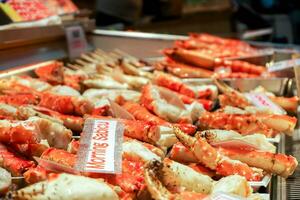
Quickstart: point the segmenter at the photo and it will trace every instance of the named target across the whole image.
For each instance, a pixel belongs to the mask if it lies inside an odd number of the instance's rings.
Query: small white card
[[[87,42],[84,30],[83,30],[82,26],[78,25],[74,25],[72,26],[68,26],[65,28],[65,32],[67,39],[68,49],[69,53],[69,57],[72,59],[78,57],[83,53],[86,52],[88,45],[87,47]]]
[[[268,67],[268,71],[271,72],[273,72],[282,70],[290,68],[293,68],[295,66],[299,66],[300,64],[300,59],[290,59],[292,60],[287,60],[276,62]]]

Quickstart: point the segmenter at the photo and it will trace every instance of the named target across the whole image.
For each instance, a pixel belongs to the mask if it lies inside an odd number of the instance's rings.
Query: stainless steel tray
[[[269,91],[274,93],[277,95],[284,96],[292,94],[292,89],[293,79],[285,78],[273,78],[269,79],[261,78],[253,78],[249,79],[224,79],[224,82],[236,89],[237,89],[242,92],[249,92],[249,91],[254,89],[259,86],[263,87]],[[191,85],[198,85],[209,84],[213,83],[211,79],[202,79],[198,78],[200,79],[183,79],[184,82]]]

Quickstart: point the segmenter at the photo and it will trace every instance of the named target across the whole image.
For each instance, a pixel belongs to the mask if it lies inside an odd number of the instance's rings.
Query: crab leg
[[[132,90],[110,89],[112,90],[104,89],[89,89],[85,91],[82,96],[89,99],[98,100],[105,98],[107,98],[113,101],[115,101],[120,97],[122,97],[124,100],[129,101],[138,102],[141,94],[139,92]]]
[[[62,84],[63,82],[63,64],[60,62],[55,61],[51,62],[45,63],[45,65],[40,67],[35,70],[35,74],[42,80],[48,82],[52,84]]]
[[[255,133],[261,133],[269,137],[270,137],[281,132],[283,132],[291,136],[296,125],[297,118],[284,115],[264,114],[229,114],[221,112],[204,112],[199,118],[200,127],[207,129],[218,129],[233,130],[238,132],[244,135]]]
[[[153,83],[154,83],[159,86],[165,87],[178,93],[183,94],[192,98],[198,97],[197,96],[197,94],[195,94],[194,90],[187,85],[185,84],[178,78],[162,72],[155,71],[154,74],[154,78],[152,79]]]
[[[170,127],[171,125],[172,124],[156,116],[151,113],[144,107],[136,103],[131,102],[127,102],[122,106],[135,117],[135,119],[148,122],[151,124],[159,125],[164,126]],[[186,124],[182,123],[183,124],[173,124],[173,125],[178,127],[183,131],[188,134],[192,134],[196,131],[196,127],[194,125],[190,124]]]
[[[25,179],[26,183],[31,184],[33,184],[42,181],[47,180],[47,177],[50,172],[48,171],[44,168],[38,165],[39,166],[33,167],[31,168],[26,171],[23,175],[24,179]]]
[[[39,127],[34,122],[30,121],[25,121],[19,122],[21,121],[16,121],[0,120],[0,142],[7,143],[15,143],[19,144],[38,143],[41,139]]]
[[[289,156],[282,154],[276,154],[269,152],[265,152],[257,150],[244,150],[236,149],[222,148],[218,148],[218,152],[233,159],[238,160],[249,165],[250,166],[260,168],[268,172],[270,172],[286,178],[291,175],[292,175],[296,168],[298,164],[297,160],[293,156]]]
[[[0,102],[6,104],[18,106],[28,104],[35,105],[48,108],[55,111],[59,112],[63,114],[74,114],[83,115],[91,112],[94,105],[88,100],[81,97],[65,96],[54,94],[47,92],[42,92],[18,93],[13,91],[8,95],[0,95]]]
[[[18,200],[28,200],[52,199],[71,200],[80,199],[99,200],[97,199],[108,200],[115,200],[119,199],[117,194],[104,182],[86,177],[73,175],[69,174],[58,174],[48,180],[34,184],[24,188],[12,193],[12,198]],[[65,188],[68,188],[68,192],[66,192]]]
[[[181,142],[188,148],[192,151],[198,162],[203,163],[207,167],[213,170],[216,170],[217,173],[221,175],[226,176],[234,174],[238,174],[245,177],[248,180],[260,180],[262,177],[261,171],[257,169],[251,168],[248,165],[235,160],[228,159],[227,157],[223,156],[219,153],[218,153],[216,149],[206,142],[206,140],[202,138],[195,138],[187,135],[182,132],[179,128],[174,127],[175,133],[180,142]]]
[[[207,130],[203,131],[199,134],[196,134],[196,137],[204,137],[208,143],[213,144],[215,144],[226,141],[235,140],[241,141],[246,143],[250,145],[250,149],[259,149],[265,151],[274,153],[276,152],[276,148],[273,144],[268,141],[265,135],[261,134],[257,134],[247,135],[243,136],[237,132],[230,130],[231,131],[223,130],[213,129],[211,130]]]
[[[213,56],[206,54],[206,53],[194,50],[188,50],[180,48],[175,48],[171,49],[168,49],[164,51],[165,55],[169,57],[174,60],[192,65],[193,65],[197,67],[202,67],[208,69],[213,69],[214,65],[214,60]]]
[[[148,163],[145,170],[145,181],[152,198],[157,199],[193,199],[191,198],[200,199],[206,199],[207,194],[212,194],[220,192],[224,192],[241,196],[242,197],[248,197],[252,195],[252,190],[246,179],[238,175],[234,175],[223,178],[218,181],[214,181],[207,176],[203,175],[184,165],[175,162],[173,161],[167,160],[161,164],[159,161],[153,161]],[[167,189],[175,190],[171,187],[184,187],[184,191],[180,191],[180,189],[172,193]],[[199,180],[203,181],[205,180],[207,182],[200,182]],[[158,178],[162,177],[162,181]],[[201,189],[202,186],[206,189]],[[164,182],[168,179],[167,183]],[[165,173],[166,170],[169,173]],[[187,173],[190,176],[186,176]],[[168,181],[171,185],[168,185]]]
[[[285,97],[281,97],[269,96],[269,97],[273,102],[277,104],[281,107],[287,111],[291,112],[295,112],[297,111],[298,103],[299,100],[298,97],[294,96],[296,97],[291,97],[289,98]]]
[[[33,116],[32,114],[38,115],[36,114],[42,114],[50,117],[55,119],[55,121],[62,121],[63,125],[75,131],[81,131],[83,127],[83,124],[84,122],[82,117],[75,116],[69,115],[65,115],[55,111],[43,107],[31,106],[33,107],[21,107],[23,106],[19,107],[19,113],[23,114],[23,115],[27,113],[30,117]],[[22,108],[26,109],[24,110],[22,110]]]
[[[178,77],[183,78],[210,78],[213,74],[213,72],[209,70],[198,68],[182,63],[174,61],[170,59],[169,58],[167,63],[165,63],[168,71],[169,72]]]
[[[21,176],[23,173],[25,171],[31,167],[33,167],[35,162],[26,160],[21,157],[18,156],[14,153],[8,150],[7,147],[0,143],[0,166],[6,169],[11,172],[13,176]]]
[[[142,92],[141,101],[142,105],[146,107],[149,111],[151,111],[160,117],[167,121],[177,123],[179,122],[183,123],[185,122],[189,123],[193,121],[192,120],[189,112],[185,109],[184,105],[179,107],[173,104],[168,103],[163,97],[159,90],[154,86],[150,84],[148,84],[143,88]]]
[[[46,139],[50,146],[53,146],[59,148],[66,148],[68,144],[71,139],[72,133],[69,129],[66,129],[63,125],[44,119],[36,117],[32,117],[25,121],[16,121],[0,120],[0,141],[4,143],[27,144],[35,144],[39,143],[42,139]]]
[[[149,123],[143,121],[131,120],[116,118],[113,119],[116,120],[120,122],[124,125],[124,135],[141,141],[152,143],[152,144],[157,142],[159,140],[160,136],[160,127],[156,125],[152,125]],[[109,119],[106,117],[96,116],[92,115],[91,117],[93,117],[99,119]]]
[[[198,162],[192,151],[191,151],[182,144],[183,143],[178,142],[172,146],[172,148],[169,153],[169,158],[175,161],[182,163],[196,163]]]
[[[226,84],[222,81],[217,79],[213,79],[214,82],[218,88],[224,95],[219,95],[219,98],[221,107],[223,107],[227,105],[230,105],[235,107],[244,108],[252,105],[246,98],[244,95],[236,90],[233,89]]]

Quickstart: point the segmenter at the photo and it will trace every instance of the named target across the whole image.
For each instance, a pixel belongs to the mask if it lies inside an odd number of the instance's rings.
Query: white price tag
[[[300,65],[300,59],[290,59],[292,60],[288,60],[276,62],[272,65],[269,66],[268,69],[269,72],[273,72],[282,70],[294,67],[295,66],[296,66]]]
[[[76,163],[75,168],[80,171],[100,173],[120,173],[122,164],[122,151],[123,125],[118,122],[114,120],[87,119],[85,123],[84,129],[80,141],[80,145],[78,154],[78,159]]]
[[[73,25],[75,26],[69,26],[65,28],[65,31],[67,39],[69,55],[70,59],[75,58],[79,56],[87,50],[87,42],[84,30],[83,30],[82,26],[78,25]]]
[[[271,101],[269,97],[262,93],[250,92],[252,93],[247,93],[245,94],[247,99],[254,105],[257,107],[261,108],[265,107],[269,109],[275,113],[276,114],[286,114],[286,112],[279,106]]]

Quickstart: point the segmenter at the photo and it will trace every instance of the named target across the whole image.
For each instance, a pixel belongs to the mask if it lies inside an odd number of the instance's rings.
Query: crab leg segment
[[[192,98],[195,98],[196,96],[194,90],[187,85],[185,84],[178,78],[162,72],[155,72],[154,75],[153,82],[158,85],[169,89],[174,91]]]
[[[30,143],[37,143],[41,140],[40,130],[36,123],[32,121],[18,121],[0,120],[0,142],[7,143],[27,144]]]
[[[34,166],[34,163],[35,162],[26,160],[18,156],[14,153],[8,150],[4,145],[0,143],[0,166],[6,169],[11,172],[13,176],[20,176],[24,173],[23,172]]]
[[[151,113],[144,107],[136,103],[131,102],[127,102],[122,106],[135,117],[135,119],[148,122],[151,124],[169,127],[171,127],[172,124],[162,119]],[[196,126],[195,126],[192,124],[182,123],[178,123],[180,124],[173,124],[174,126],[178,127],[183,131],[188,134],[193,134],[196,130]]]
[[[217,129],[234,130],[242,134],[262,133],[268,137],[272,137],[272,136],[281,132],[291,135],[296,125],[297,119],[293,117],[281,115],[265,114],[229,114],[221,112],[204,112],[199,118],[200,127],[207,129]]]
[[[297,160],[293,156],[289,156],[282,154],[275,154],[270,152],[256,151],[255,150],[251,151],[246,150],[223,148],[219,148],[218,150],[221,154],[229,157],[233,159],[238,160],[247,164],[250,166],[257,167],[265,170],[266,171],[279,175],[285,178],[286,178],[292,174],[296,168],[298,164]]]
[[[120,122],[124,125],[124,135],[132,138],[146,142],[152,143],[156,143],[159,140],[160,136],[160,126],[156,125],[152,125],[149,123],[142,121],[135,120],[131,120],[116,118],[113,119],[116,120]],[[91,117],[99,119],[110,119],[106,117],[97,116],[92,115]]]
[[[247,180],[259,180],[262,178],[262,174],[254,169],[250,168],[248,165],[235,160],[231,160],[224,156],[218,153],[216,149],[206,142],[206,140],[202,138],[195,138],[187,135],[182,132],[179,128],[174,127],[175,133],[180,142],[181,142],[192,151],[196,159],[210,169],[215,170],[219,174],[225,176],[236,174],[246,177]]]
[[[186,122],[188,123],[192,122],[192,120],[189,112],[185,109],[184,105],[181,106],[169,103],[166,99],[163,98],[163,96],[158,89],[154,86],[150,84],[149,84],[145,86],[144,87],[142,91],[141,101],[142,105],[146,107],[149,111],[151,111],[160,117],[167,121],[177,123],[181,122],[182,123]]]

